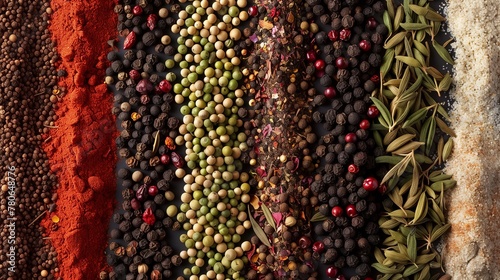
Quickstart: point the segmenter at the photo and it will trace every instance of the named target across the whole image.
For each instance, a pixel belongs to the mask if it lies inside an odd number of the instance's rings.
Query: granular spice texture
[[[115,122],[110,110],[112,106],[112,96],[103,83],[106,65],[106,54],[110,49],[106,42],[114,36],[116,18],[113,13],[113,1],[75,1],[55,0],[50,2],[54,12],[50,27],[53,39],[57,44],[57,48],[62,60],[60,68],[68,73],[62,76],[59,83],[63,94],[57,113],[59,118],[56,124],[57,128],[50,131],[51,138],[44,147],[50,159],[51,170],[58,175],[60,185],[57,192],[58,196],[57,209],[52,215],[57,215],[60,220],[55,227],[51,217],[47,217],[43,222],[57,251],[60,271],[58,276],[64,279],[97,279],[100,270],[105,267],[104,251],[107,243],[106,229],[113,211],[116,183],[114,173],[116,161],[116,152],[113,140],[115,136]]]
[[[478,1],[470,0],[454,0],[449,2],[448,14],[449,26],[456,41],[454,45],[456,54],[454,98],[456,102],[452,115],[453,128],[458,136],[455,140],[455,150],[446,170],[458,181],[457,186],[451,193],[448,203],[448,213],[452,228],[445,244],[444,257],[446,271],[456,279],[500,279],[499,241],[500,235],[498,230],[500,209],[497,205],[500,200],[500,162],[498,158],[500,151],[499,95],[500,89],[500,40],[498,14],[500,10],[500,2],[493,0]]]

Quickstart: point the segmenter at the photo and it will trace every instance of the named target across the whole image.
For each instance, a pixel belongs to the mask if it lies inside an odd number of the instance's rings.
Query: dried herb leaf
[[[314,214],[310,221],[311,222],[318,222],[323,221],[327,219],[324,215],[318,212],[319,213]]]
[[[396,34],[395,34],[391,37],[385,42],[384,47],[386,49],[391,49],[398,45],[402,42],[405,37],[407,33],[406,31],[403,31]]]
[[[382,264],[385,259],[385,257],[382,252],[378,247],[375,247],[374,252],[374,256],[375,258],[378,263]]]
[[[406,56],[396,56],[395,58],[400,61],[412,67],[418,68],[422,67],[421,63],[419,61],[412,57]]]
[[[453,147],[453,139],[451,138],[449,138],[447,142],[445,144],[443,148],[443,156],[442,154],[443,161],[446,161],[449,157],[451,154]]]
[[[420,276],[416,279],[419,280],[425,280],[430,278],[430,269],[429,265],[425,265],[423,269],[416,275]]]
[[[408,154],[416,150],[420,147],[426,144],[424,143],[426,142],[421,142],[413,141],[392,152],[393,154],[400,155]]]
[[[394,266],[388,267],[385,266],[379,263],[375,263],[371,266],[381,273],[386,274],[392,274],[399,273],[403,271],[403,269],[399,268],[399,269]]]
[[[417,241],[413,230],[407,237],[407,242],[408,254],[409,258],[412,263],[415,263],[417,255]]]
[[[395,9],[393,0],[386,0],[387,6],[387,10],[388,14],[390,17],[390,19],[393,19],[395,15]]]
[[[423,269],[424,267],[424,265],[411,265],[407,267],[406,268],[403,272],[403,277],[408,277],[417,273]]]
[[[418,41],[419,40],[414,40],[413,43],[416,49],[420,52],[425,56],[428,57],[430,54],[428,50],[425,45]]]
[[[392,141],[387,147],[386,150],[386,152],[392,152],[395,150],[396,150],[404,145],[410,141],[415,137],[415,134],[405,134]]]
[[[438,117],[436,115],[435,119],[438,126],[441,130],[452,137],[456,137],[456,135],[454,131],[449,127],[448,126],[445,122]]]
[[[397,30],[402,22],[404,18],[404,11],[402,6],[399,6],[396,11],[393,22],[394,28],[394,30]]]
[[[428,109],[429,108],[425,107],[420,109],[408,117],[408,119],[403,123],[402,128],[404,128],[409,127],[422,120],[424,120],[423,119],[427,113]]]
[[[432,27],[431,26],[427,24],[421,23],[401,23],[400,26],[404,29],[408,31],[412,31],[421,30],[428,28]]]
[[[454,61],[453,59],[447,50],[441,45],[435,41],[433,41],[432,44],[434,48],[438,54],[443,60],[452,65],[454,65]]]
[[[448,73],[446,73],[440,82],[438,87],[440,91],[448,91],[451,85],[452,79],[451,80],[451,75]]]
[[[380,184],[383,184],[393,177],[397,175],[398,171],[402,168],[404,168],[405,169],[409,162],[410,158],[407,156],[392,168],[388,171],[382,180]]]
[[[393,27],[391,17],[387,9],[383,14],[383,20],[384,24],[388,29],[390,35],[393,31]]]
[[[385,250],[384,253],[385,257],[389,259],[396,263],[405,264],[407,264],[409,260],[407,256],[401,253],[391,250]]]
[[[391,125],[392,124],[392,120],[391,115],[389,111],[385,105],[378,99],[374,97],[370,97],[370,98],[379,111],[381,116],[382,116],[387,123],[387,124]]]
[[[395,54],[395,50],[394,49],[390,49],[388,50],[387,50],[383,58],[383,61],[381,67],[380,66],[381,78],[383,79],[390,69],[391,69]]]
[[[437,253],[433,253],[431,254],[424,254],[417,256],[415,264],[416,263],[418,265],[424,265],[429,263],[435,258],[436,254]]]
[[[438,141],[437,150],[437,154],[438,164],[442,164],[442,154],[444,146],[444,139],[445,138],[441,137],[440,138]]]
[[[428,208],[427,196],[426,196],[425,192],[421,192],[423,193],[421,194],[415,211],[415,216],[413,220],[409,223],[416,225],[415,224],[420,224],[427,214]]]
[[[271,245],[264,231],[263,230],[255,220],[252,216],[252,215],[249,208],[248,207],[248,212],[250,221],[255,234],[263,244],[269,247],[271,247]]]
[[[264,204],[261,205],[261,206],[265,217],[267,222],[276,230],[276,225],[273,217],[271,212],[268,207]]]
[[[430,20],[433,21],[445,21],[445,18],[440,15],[429,7],[422,7],[417,5],[412,4],[410,7],[416,14],[424,16],[425,18]]]
[[[392,229],[396,227],[401,223],[394,219],[390,219],[388,220],[383,222],[378,226],[382,229]]]

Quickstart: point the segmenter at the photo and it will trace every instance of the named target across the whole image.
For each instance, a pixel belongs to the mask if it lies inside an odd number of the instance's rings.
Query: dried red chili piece
[[[140,186],[136,193],[136,196],[137,200],[141,201],[145,201],[146,200],[147,192],[147,187],[144,183],[144,185]]]
[[[128,49],[132,47],[135,44],[136,40],[136,35],[134,31],[131,31],[127,36],[125,39],[123,49]]]
[[[144,222],[150,225],[152,225],[154,224],[156,219],[155,218],[154,214],[151,208],[149,207],[148,207],[143,214],[142,218]]]
[[[176,146],[173,139],[170,137],[166,137],[165,142],[166,147],[170,150],[172,151],[176,149]]]
[[[175,152],[172,152],[171,155],[171,160],[175,167],[178,168],[182,168],[184,164],[184,160],[180,157],[180,155]]]
[[[150,14],[147,19],[146,23],[148,28],[152,31],[156,26],[157,20],[158,18],[156,14]]]

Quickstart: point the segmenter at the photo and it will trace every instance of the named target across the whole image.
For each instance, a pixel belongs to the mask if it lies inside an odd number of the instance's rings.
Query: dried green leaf
[[[419,168],[415,168],[413,169],[412,178],[412,183],[410,189],[409,196],[412,197],[416,196],[417,194],[420,181],[420,172]],[[414,161],[413,164],[416,165],[415,159],[413,156]]]
[[[414,156],[417,162],[421,164],[430,164],[434,161],[432,159],[424,155],[420,154],[415,154]]]
[[[403,146],[392,152],[392,154],[399,155],[403,155],[411,153],[411,152],[416,150],[422,146],[425,145],[425,142],[421,142],[413,141],[408,143]]]
[[[382,252],[378,247],[375,247],[374,250],[374,256],[377,262],[381,264],[382,264],[385,259],[385,257]]]
[[[442,209],[441,208],[435,200],[431,200],[431,205],[433,210],[437,215],[439,219],[438,220],[437,224],[444,224],[446,220]],[[433,190],[429,188],[431,191]]]
[[[451,136],[452,137],[456,137],[456,135],[454,131],[449,127],[448,126],[445,122],[438,117],[436,115],[435,119],[438,126],[441,130],[442,131],[447,134]]]
[[[412,231],[407,237],[407,241],[408,255],[411,262],[413,263],[416,261],[417,253],[417,242],[414,231]]]
[[[415,40],[420,42],[424,41],[425,37],[426,37],[426,33],[425,30],[420,30],[416,32]]]
[[[430,277],[430,269],[429,265],[425,265],[423,269],[416,275],[420,275],[419,276],[416,280],[428,280]]]
[[[450,118],[448,114],[442,105],[438,105],[438,110],[437,110],[439,114],[445,118],[446,120],[450,121]]]
[[[398,149],[410,141],[415,137],[415,134],[406,134],[399,137],[394,140],[387,146],[386,151],[388,153]]]
[[[434,48],[438,54],[443,60],[452,65],[454,65],[454,60],[446,49],[436,41],[433,41],[432,44]]]
[[[390,35],[393,31],[393,28],[392,21],[391,17],[387,9],[383,14],[383,20],[384,24],[388,29]]]
[[[394,28],[394,30],[397,30],[402,22],[404,18],[404,11],[402,6],[399,6],[396,10],[396,11],[393,22]]]
[[[395,50],[393,49],[387,49],[385,53],[383,59],[382,64],[380,68],[381,75],[381,78],[385,77],[391,68],[395,55]]]
[[[388,247],[397,246],[398,242],[395,240],[394,239],[392,236],[388,236],[382,243],[382,244],[384,247]]]
[[[271,212],[268,207],[264,204],[261,205],[261,206],[265,217],[267,222],[272,226],[275,231],[276,229],[276,225],[273,217]]]
[[[387,219],[389,220],[385,221],[378,226],[382,229],[392,229],[400,225],[400,222],[394,219]]]
[[[403,32],[396,33],[385,42],[384,47],[386,49],[391,49],[398,45],[402,42],[405,37],[407,33],[406,31],[401,31]]]
[[[449,157],[450,156],[453,149],[453,139],[451,138],[449,138],[447,142],[445,144],[443,148],[443,161],[446,161]]]
[[[414,219],[409,223],[413,224],[418,224],[425,218],[427,214],[428,208],[427,196],[426,196],[425,192],[421,192],[423,193],[421,194],[415,211],[415,215]]]
[[[401,253],[391,250],[385,250],[384,253],[385,257],[389,259],[396,263],[403,264],[407,264],[409,260],[407,256]]]
[[[425,16],[428,12],[428,11],[429,10],[424,7],[416,5],[412,4],[414,5],[409,5],[410,9],[414,12],[419,15]]]
[[[425,45],[418,41],[419,40],[414,40],[413,43],[416,49],[420,52],[425,56],[428,57],[430,54],[428,50]]]
[[[427,4],[427,0],[419,0],[418,5],[419,6],[425,6],[423,5]]]
[[[380,156],[375,159],[376,164],[377,163],[387,163],[392,165],[396,165],[397,164],[402,160],[405,158],[401,156]]]
[[[407,23],[411,23],[412,21],[412,12],[410,8],[409,9],[409,4],[411,4],[412,0],[404,0],[403,2],[403,6],[405,14],[405,18]]]
[[[427,65],[427,59],[422,53],[415,49],[414,54],[415,55],[413,55],[416,60],[419,61],[420,64],[424,66],[425,65]]]
[[[416,14],[424,16],[425,18],[430,20],[433,21],[445,21],[445,18],[440,15],[427,6],[426,7],[422,7],[417,5],[410,5],[410,7]]]
[[[393,19],[395,15],[395,8],[393,0],[386,0],[387,6],[387,10],[386,10],[391,19]]]
[[[439,87],[438,85],[440,91],[448,91],[450,87],[452,82],[451,75],[448,73],[446,73],[441,81],[440,80]]]
[[[431,66],[424,68],[427,73],[432,77],[439,80],[444,78],[444,76],[440,71],[435,68]]]
[[[426,185],[425,190],[427,194],[430,198],[435,199],[437,198],[437,194],[428,186],[427,187]]]
[[[389,279],[392,280],[399,280],[403,278],[402,274],[395,274]]]
[[[408,277],[417,273],[423,269],[424,267],[424,265],[409,265],[411,266],[407,266],[405,270],[403,272],[403,277]]]
[[[324,215],[318,212],[313,215],[313,216],[310,220],[310,222],[318,222],[323,221],[327,219]]]
[[[263,230],[255,220],[252,215],[250,211],[250,209],[248,206],[248,216],[250,220],[254,232],[261,242],[265,245],[269,247],[271,247],[271,245],[267,237],[267,236]]]
[[[421,23],[401,23],[400,26],[404,29],[408,31],[412,31],[421,30],[428,28],[432,27],[431,26],[427,24]]]
[[[389,198],[394,202],[394,204],[400,208],[402,208],[403,204],[403,198],[401,194],[398,192],[400,191],[399,188],[395,187],[392,191],[388,193]]]
[[[381,273],[386,274],[392,274],[399,273],[403,271],[403,269],[399,268],[401,269],[396,268],[395,266],[387,267],[379,263],[375,263],[371,266]]]
[[[444,234],[451,228],[451,224],[446,224],[442,226],[436,226],[433,230],[432,234],[431,235],[431,242],[433,242],[435,241]]]
[[[408,164],[410,160],[410,158],[411,157],[407,156],[404,158],[398,163],[391,168],[386,174],[382,180],[380,184],[383,184],[393,177],[397,176],[398,171],[401,169],[406,169],[406,167]]]
[[[416,262],[414,262],[418,265],[424,265],[429,263],[435,258],[436,254],[434,253],[430,254],[422,254],[418,256],[417,255]]]
[[[383,141],[381,136],[379,132],[380,131],[375,130],[373,131],[372,132],[374,140],[377,145],[377,146],[382,147],[383,147]]]
[[[411,76],[410,67],[406,67],[406,69],[405,70],[399,86],[399,92],[401,93],[405,92],[407,88],[410,81]]]
[[[378,99],[374,97],[370,97],[370,98],[379,111],[381,116],[382,116],[387,123],[387,124],[392,125],[392,120],[391,115],[389,111],[385,105],[384,106],[383,102]]]
[[[399,55],[395,57],[396,59],[412,67],[418,68],[422,67],[422,64],[416,59],[412,57],[406,56],[401,56]]]
[[[440,192],[443,188],[443,190],[447,190],[455,186],[457,181],[449,179],[451,180],[445,180],[433,183],[430,187],[435,191],[439,191]],[[441,186],[442,183],[442,188]]]
[[[442,154],[444,146],[444,139],[445,138],[441,137],[440,138],[438,141],[437,150],[437,154],[438,164],[442,164]]]
[[[413,218],[415,213],[412,211],[408,210],[404,210],[398,209],[399,210],[395,210],[388,213],[386,214],[392,218]]]
[[[402,128],[404,128],[412,126],[416,123],[423,120],[426,114],[427,114],[428,108],[426,107],[420,109],[408,117],[408,119],[403,123]]]

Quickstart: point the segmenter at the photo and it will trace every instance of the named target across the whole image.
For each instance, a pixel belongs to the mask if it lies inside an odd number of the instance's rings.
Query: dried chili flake
[[[136,41],[136,35],[134,31],[131,31],[127,36],[124,41],[124,45],[123,48],[124,50],[127,49],[131,48],[135,43]]]

